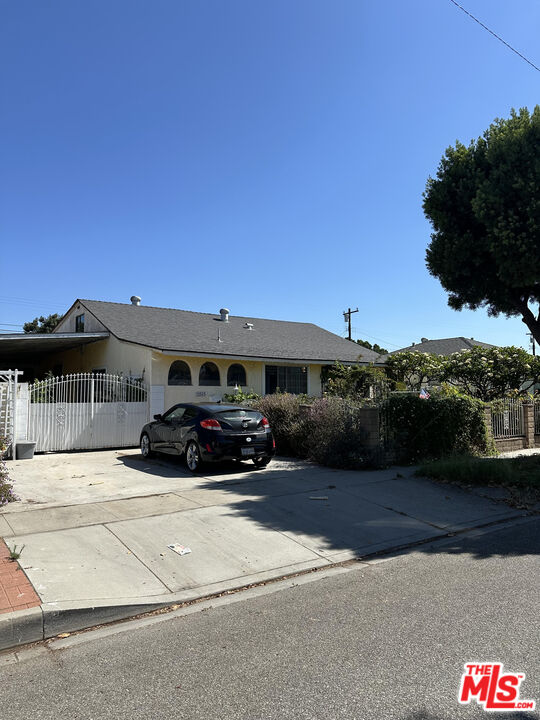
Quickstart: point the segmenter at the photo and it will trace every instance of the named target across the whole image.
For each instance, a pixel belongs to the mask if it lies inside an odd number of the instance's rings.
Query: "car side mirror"
[[[156,414],[153,416],[155,420],[159,421],[162,420],[162,414]]]

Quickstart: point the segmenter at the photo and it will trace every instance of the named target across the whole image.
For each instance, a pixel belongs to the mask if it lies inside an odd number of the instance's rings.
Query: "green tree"
[[[372,345],[369,341],[360,339],[356,339],[356,343],[367,349],[373,350],[375,352],[381,354],[388,354],[388,350],[380,346],[376,343]]]
[[[434,354],[409,351],[391,354],[386,361],[386,370],[389,378],[397,382],[405,383],[408,390],[415,391],[419,391],[425,384],[439,380],[441,369],[442,361],[441,357]]]
[[[513,347],[487,348],[478,347],[454,353],[443,360],[440,379],[463,390],[468,395],[486,401],[504,397],[512,391],[523,394],[532,388],[540,375],[540,358],[533,357],[522,348]]]
[[[434,228],[426,255],[427,268],[449,294],[448,304],[454,309],[486,307],[489,315],[519,316],[540,343],[540,314],[536,305],[540,300],[540,106],[536,106],[531,114],[525,107],[518,112],[512,110],[510,119],[496,119],[481,137],[466,146],[459,142],[448,148],[439,165],[436,177],[428,179],[422,208]]]
[[[372,366],[352,365],[344,365],[338,362],[331,366],[323,367],[322,379],[326,394],[346,398],[353,398],[358,399],[370,397],[379,397],[385,394],[388,387],[388,379],[383,370]]]
[[[55,313],[46,317],[42,316],[34,318],[34,320],[27,322],[23,325],[23,331],[28,334],[43,333],[47,334],[52,333],[64,316]]]

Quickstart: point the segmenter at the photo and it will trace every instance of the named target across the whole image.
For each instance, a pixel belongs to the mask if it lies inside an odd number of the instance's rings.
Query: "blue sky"
[[[507,117],[511,108],[537,104],[540,75],[447,0],[328,1],[313,0],[141,1],[5,0],[0,6],[0,88],[2,96],[0,186],[2,281],[0,288],[0,329],[8,330],[40,314],[65,311],[76,297],[127,302],[132,294],[141,295],[143,304],[215,312],[225,305],[233,314],[313,322],[344,335],[343,309],[359,307],[353,318],[353,334],[395,349],[421,339],[461,335],[499,344],[527,345],[526,328],[519,319],[488,318],[486,312],[451,311],[439,283],[428,275],[424,261],[430,230],[421,208],[423,186],[449,144],[478,137],[495,117]],[[536,0],[462,0],[463,6],[539,65],[540,6]]]

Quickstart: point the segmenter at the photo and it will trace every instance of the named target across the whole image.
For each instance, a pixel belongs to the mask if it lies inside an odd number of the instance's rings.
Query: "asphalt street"
[[[485,711],[475,703],[462,707],[456,700],[465,662],[502,661],[507,670],[526,673],[520,697],[540,701],[540,518],[520,524],[425,545],[376,564],[356,564],[352,570],[306,583],[254,597],[178,617],[170,617],[145,628],[129,622],[118,634],[88,633],[83,642],[60,649],[53,643],[39,654],[0,655],[0,703],[2,720],[195,719],[356,719],[443,720],[486,717]],[[500,713],[503,718],[540,718],[537,711]]]

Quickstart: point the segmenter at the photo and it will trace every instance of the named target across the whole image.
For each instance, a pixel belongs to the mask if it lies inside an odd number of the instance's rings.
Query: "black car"
[[[155,415],[155,421],[145,425],[141,431],[140,446],[143,457],[148,458],[157,452],[181,455],[185,452],[187,467],[195,473],[203,463],[234,459],[239,460],[252,459],[257,468],[266,466],[275,452],[275,442],[267,419],[258,411],[231,404],[211,403],[200,404],[190,403],[182,403],[174,406],[162,415]]]

